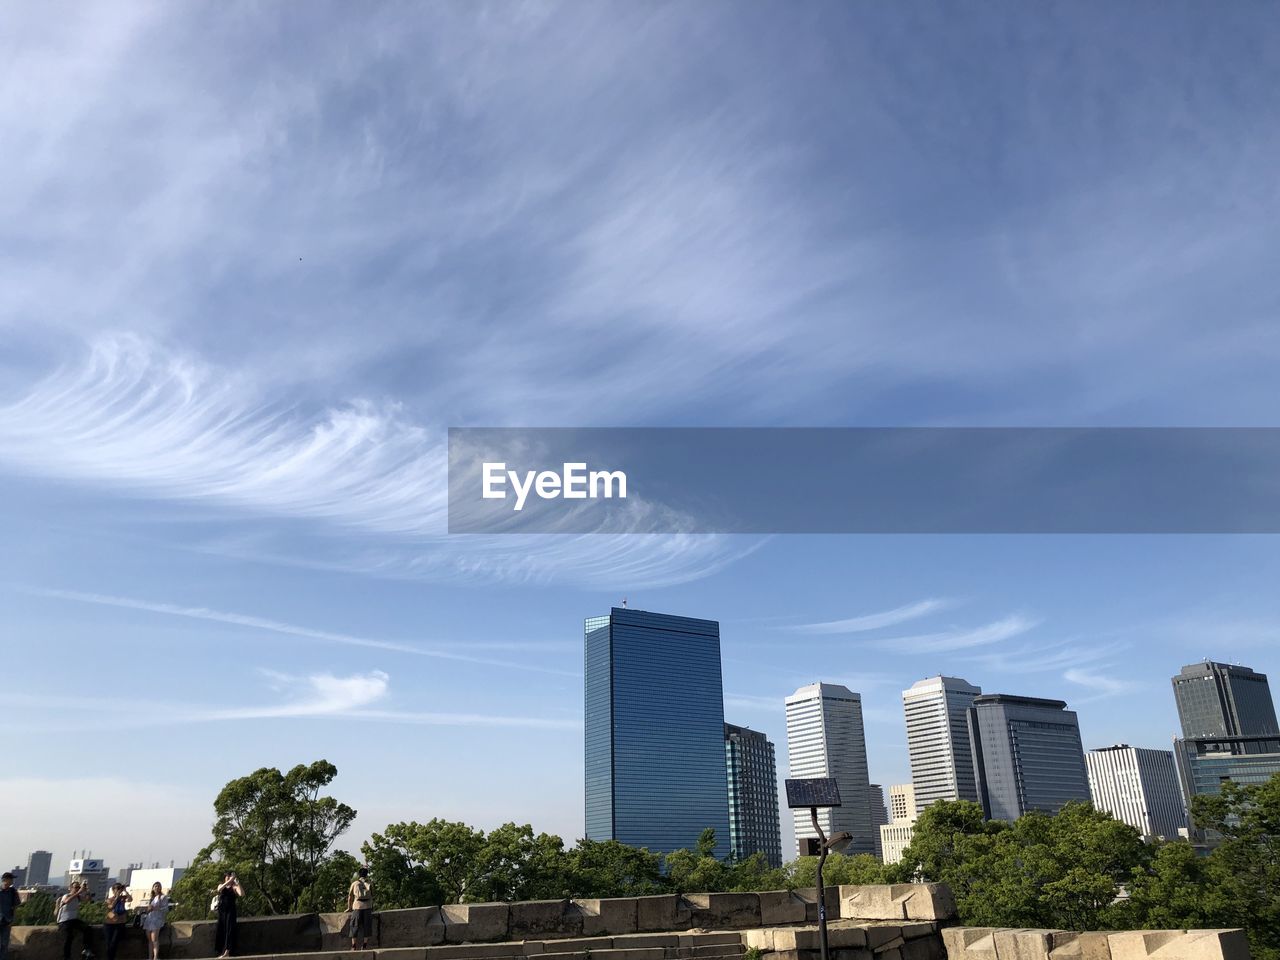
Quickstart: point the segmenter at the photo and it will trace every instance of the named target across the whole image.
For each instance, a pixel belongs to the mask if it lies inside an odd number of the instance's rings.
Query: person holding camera
[[[57,901],[56,923],[63,940],[63,960],[71,960],[72,943],[76,933],[80,934],[82,942],[82,959],[91,960],[94,956],[89,946],[90,938],[90,929],[79,917],[79,910],[82,903],[91,901],[92,897],[87,884],[80,881],[73,881],[68,892]]]
[[[142,925],[147,934],[150,960],[159,960],[159,933],[165,924],[167,913],[171,905],[169,897],[164,895],[161,883],[157,881],[153,884],[147,906],[147,911],[143,918]]]
[[[347,897],[348,922],[352,949],[367,949],[372,930],[373,909],[371,884],[368,879],[369,870],[365,867],[361,867],[356,878],[350,886]],[[357,946],[358,936],[364,942],[362,947]]]
[[[124,883],[117,882],[112,885],[105,901],[104,932],[107,960],[115,960],[119,942],[128,926],[128,904],[133,900]]]
[[[237,918],[237,900],[245,893],[234,872],[227,872],[223,881],[215,890],[217,909],[217,920],[215,944],[215,950],[219,951],[219,960],[230,957],[236,948]]]
[[[20,901],[17,890],[13,883],[15,875],[6,871],[0,878],[0,960],[7,960],[11,930]]]

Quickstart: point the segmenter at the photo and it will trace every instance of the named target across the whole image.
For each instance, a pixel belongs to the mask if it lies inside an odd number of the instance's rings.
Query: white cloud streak
[[[1040,621],[1020,615],[1014,614],[976,628],[957,628],[936,633],[880,639],[875,643],[884,649],[902,653],[932,653],[956,651],[995,644],[1024,633],[1038,626]]]
[[[955,600],[930,598],[888,610],[839,620],[796,625],[786,628],[796,632],[816,634],[848,634],[875,630],[928,616],[956,605]]]
[[[568,580],[583,583],[652,586],[706,576],[758,544],[750,538],[648,533],[656,508],[638,507],[615,533],[581,535],[447,537],[447,457],[444,430],[412,423],[399,406],[359,400],[310,414],[261,397],[251,384],[187,356],[171,354],[136,336],[110,336],[97,339],[82,364],[58,370],[0,411],[0,462],[12,471],[73,480],[137,496],[200,503],[251,517],[297,518],[320,523],[320,535],[374,537],[371,549],[345,551],[347,564],[375,574],[442,579]]]
[[[325,642],[438,659],[569,677],[580,677],[580,672],[562,670],[538,664],[481,657],[435,647],[428,647],[320,630],[251,615],[164,603],[158,603],[130,598],[74,591],[19,586],[25,592],[37,596],[226,624],[248,629]]]

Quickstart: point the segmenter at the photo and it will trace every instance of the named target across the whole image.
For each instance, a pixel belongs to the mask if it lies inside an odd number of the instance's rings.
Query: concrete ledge
[[[1249,960],[1250,955],[1246,933],[1239,929],[1224,930],[1089,932],[1029,929],[1002,929],[967,927],[948,927],[941,931],[947,960]]]
[[[951,890],[944,884],[928,883],[922,884],[867,885],[854,886],[846,885],[839,887],[840,917],[844,919],[889,920],[924,920],[933,921],[950,920],[956,918],[956,906]]]
[[[708,894],[687,894],[682,898],[690,913],[690,925],[695,928],[712,929],[737,928],[760,925],[762,921],[760,895],[755,893],[712,893]]]
[[[514,940],[537,939],[545,937],[564,938],[582,936],[584,924],[582,913],[567,899],[557,900],[514,902],[510,904],[509,915],[508,938]]]
[[[1249,960],[1250,954],[1246,935],[1242,929],[1223,930],[1153,931],[1135,931],[1108,934],[1111,960],[1223,960]]]
[[[688,929],[690,925],[690,908],[680,895],[670,895],[636,897],[637,918],[636,931],[641,932],[648,932],[682,930]]]

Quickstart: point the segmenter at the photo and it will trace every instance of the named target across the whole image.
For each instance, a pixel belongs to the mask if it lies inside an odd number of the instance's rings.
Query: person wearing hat
[[[18,892],[14,884],[14,874],[6,871],[0,877],[0,960],[7,960],[11,929],[15,919],[16,910],[20,903]]]
[[[356,878],[350,886],[347,897],[348,922],[352,949],[367,949],[372,930],[373,913],[371,884],[368,879],[369,870],[365,867],[361,867]],[[357,938],[363,939],[362,947],[357,946]]]

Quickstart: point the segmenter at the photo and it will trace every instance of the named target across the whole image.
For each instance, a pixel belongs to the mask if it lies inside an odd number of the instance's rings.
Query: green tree
[[[787,872],[782,868],[772,868],[763,852],[757,852],[746,858],[732,863],[730,870],[726,889],[730,892],[753,892],[784,889],[788,886]]]
[[[831,886],[846,884],[877,884],[886,882],[884,865],[875,857],[869,854],[846,855],[839,853],[830,853],[824,865],[824,885]],[[789,889],[816,887],[817,856],[805,856],[797,859],[786,868],[784,885]]]
[[[543,833],[535,835],[531,826],[507,823],[487,833],[475,858],[466,899],[474,901],[496,901],[567,898],[570,886],[569,865],[562,838]]]
[[[321,759],[309,765],[297,765],[286,773],[274,768],[263,768],[228,783],[216,797],[212,843],[199,854],[188,875],[175,886],[175,897],[182,905],[175,917],[207,917],[209,900],[224,871],[235,870],[246,890],[240,909],[247,915],[297,912],[333,901],[340,891],[338,877],[351,871],[347,853],[331,864],[333,843],[348,829],[357,812],[322,792],[338,774],[335,765]]]
[[[903,862],[885,871],[890,880],[917,878],[948,883],[955,894],[961,921],[970,925],[1058,928],[1088,930],[1124,924],[1126,907],[1116,901],[1127,883],[1150,862],[1151,850],[1137,831],[1086,803],[1069,803],[1056,816],[1033,811],[1010,824],[983,820],[980,806],[968,801],[934,803],[921,814]]]
[[[54,922],[56,910],[56,899],[53,895],[43,892],[38,892],[33,894],[23,903],[18,906],[15,912],[15,925],[27,926],[32,925],[48,925]]]
[[[1128,905],[1130,925],[1150,929],[1197,928],[1220,928],[1232,925],[1230,904],[1226,901],[1219,869],[1212,857],[1201,856],[1189,842],[1177,841],[1160,845],[1146,871],[1139,872],[1130,884]]]
[[[568,853],[570,883],[574,897],[605,898],[656,894],[665,892],[666,888],[662,873],[662,857],[643,848],[634,848],[613,840],[597,841],[582,839]]]
[[[414,822],[392,824],[361,848],[372,868],[378,867],[378,896],[383,897],[381,868],[391,866],[396,872],[390,884],[396,891],[395,897],[431,895],[440,903],[481,902],[468,893],[477,881],[477,866],[485,841],[484,833],[461,823],[436,818],[425,824]]]
[[[383,833],[376,833],[362,845],[361,850],[372,876],[376,879],[377,907],[384,909],[392,909],[444,904],[446,900],[444,891],[426,865],[416,858],[408,842],[418,824],[399,823],[389,825]]]
[[[1220,841],[1210,854],[1210,869],[1215,880],[1214,906],[1221,904],[1223,917],[1248,931],[1254,957],[1258,960],[1277,960],[1280,956],[1280,772],[1261,784],[1241,784],[1225,780],[1218,795],[1201,795],[1192,799],[1191,814],[1196,825],[1220,836]]]

